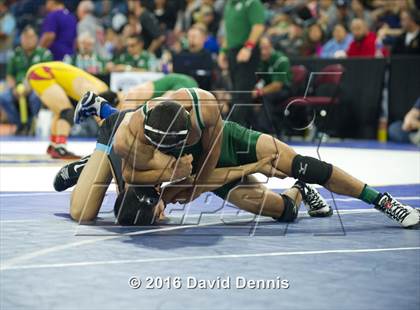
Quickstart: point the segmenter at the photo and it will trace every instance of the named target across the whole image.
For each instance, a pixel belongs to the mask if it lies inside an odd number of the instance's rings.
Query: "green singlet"
[[[223,133],[221,153],[216,168],[229,167],[234,167],[256,162],[257,161],[256,148],[257,141],[262,133],[248,129],[236,123],[228,121],[223,121]],[[203,152],[201,138],[197,143],[174,149],[169,154],[177,158],[190,153],[193,157],[193,173],[197,173],[197,167],[198,161]],[[192,99],[195,118],[201,132],[206,128],[202,117],[200,101],[196,90],[189,87],[188,91]],[[213,191],[218,196],[225,200],[230,190],[236,186],[240,180],[235,180],[235,181],[228,183]],[[145,116],[147,112],[147,105],[143,105],[142,110]]]

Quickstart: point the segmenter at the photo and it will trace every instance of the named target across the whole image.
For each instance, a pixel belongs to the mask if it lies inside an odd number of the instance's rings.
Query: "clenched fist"
[[[189,155],[185,155],[179,158],[174,164],[174,180],[178,180],[186,178],[191,175],[193,167],[192,165],[193,159],[193,157],[190,153]]]

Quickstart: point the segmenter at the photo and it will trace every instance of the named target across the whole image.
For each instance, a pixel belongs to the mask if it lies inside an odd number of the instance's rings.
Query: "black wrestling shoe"
[[[375,209],[380,211],[390,218],[394,220],[404,227],[407,228],[411,227],[419,223],[420,219],[420,215],[419,211],[409,206],[404,205],[399,202],[395,199],[388,193],[384,193],[379,200],[375,205]]]
[[[90,157],[90,155],[82,158],[78,161],[73,162],[62,167],[57,174],[54,180],[53,186],[56,191],[60,192],[65,190],[73,186],[77,183],[79,177],[84,167],[88,161]]]
[[[308,214],[312,217],[328,217],[333,214],[333,210],[330,206],[313,186],[300,181],[298,181],[292,186],[300,190],[302,196],[302,200],[304,204],[308,211]]]

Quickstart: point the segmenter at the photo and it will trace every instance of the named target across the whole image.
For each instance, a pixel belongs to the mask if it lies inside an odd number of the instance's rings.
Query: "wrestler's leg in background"
[[[121,110],[131,109],[135,109],[136,108],[141,104],[148,100],[149,100],[154,96],[155,90],[154,83],[151,81],[144,83],[137,86],[131,89],[125,94],[123,102],[121,106]]]
[[[290,222],[294,220],[297,216],[297,214],[302,198],[299,190],[293,187],[280,194],[278,194],[269,189],[259,182],[255,176],[247,176],[244,182],[243,182],[229,192],[227,199],[228,201],[241,209],[258,215],[269,216],[281,221]]]

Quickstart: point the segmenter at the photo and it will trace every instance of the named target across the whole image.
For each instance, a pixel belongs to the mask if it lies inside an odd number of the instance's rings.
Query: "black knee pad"
[[[332,172],[332,165],[323,161],[321,161],[315,158],[307,156],[296,155],[292,163],[292,176],[297,179],[306,183],[309,183],[323,185],[330,179]]]
[[[70,108],[60,111],[59,118],[64,120],[67,121],[72,127],[74,120],[74,110]]]
[[[281,196],[282,196],[284,203],[284,210],[282,215],[280,218],[276,218],[277,221],[282,222],[292,222],[297,218],[298,214],[298,208],[293,200],[293,199],[286,195],[282,194]]]
[[[129,188],[119,194],[114,205],[114,214],[117,220],[120,225],[151,225],[154,221],[154,211],[159,199],[159,194],[153,187],[127,187]]]

